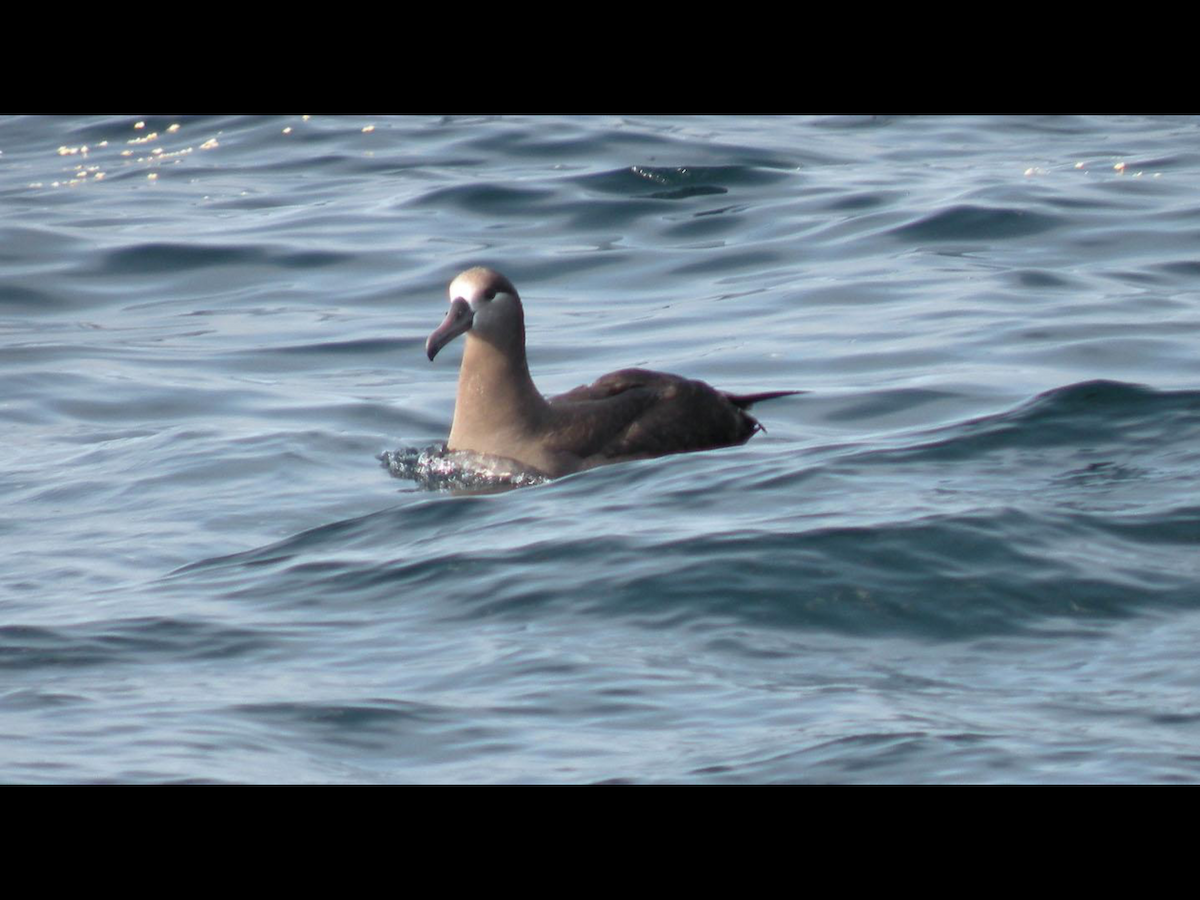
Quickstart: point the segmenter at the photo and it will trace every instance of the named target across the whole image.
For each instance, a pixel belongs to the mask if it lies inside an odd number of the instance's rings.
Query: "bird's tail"
[[[796,390],[785,390],[750,394],[735,394],[723,392],[726,397],[737,407],[744,410],[756,403],[785,396],[807,393],[806,391]]]

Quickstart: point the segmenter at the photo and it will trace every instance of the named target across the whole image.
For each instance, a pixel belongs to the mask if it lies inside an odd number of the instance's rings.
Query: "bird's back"
[[[675,375],[641,369],[624,369],[550,399],[556,447],[588,461],[584,468],[602,463],[718,448],[744,443],[760,428],[758,421],[743,408],[767,395],[729,396],[705,383]]]

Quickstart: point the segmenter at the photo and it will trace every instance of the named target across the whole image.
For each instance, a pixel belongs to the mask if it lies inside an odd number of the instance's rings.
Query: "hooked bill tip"
[[[426,351],[428,358],[432,361],[440,349],[456,337],[470,329],[473,321],[473,313],[467,301],[462,298],[456,298],[450,303],[450,308],[442,324],[429,335],[426,344]]]

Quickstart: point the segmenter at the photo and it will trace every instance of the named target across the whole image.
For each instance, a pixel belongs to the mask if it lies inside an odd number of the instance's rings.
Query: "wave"
[[[906,446],[850,449],[793,458],[787,478],[779,477],[777,457],[728,472],[730,456],[695,459],[682,469],[670,465],[615,467],[499,498],[427,494],[425,500],[307,532],[270,547],[185,568],[171,579],[203,578],[245,600],[291,603],[301,595],[337,603],[414,603],[454,620],[563,615],[621,619],[656,628],[705,622],[961,640],[996,634],[1086,633],[1102,620],[1195,605],[1200,563],[1189,550],[1200,538],[1200,509],[1187,489],[1200,470],[1200,391],[1163,391],[1119,382],[1091,381],[1051,390],[1014,409],[909,437]],[[528,532],[521,523],[569,512],[579,491],[612,493],[612,502],[593,506],[590,531]],[[808,504],[804,514],[773,518],[773,508],[794,508],[798,492]],[[726,480],[703,481],[704,466],[725,466]],[[678,523],[700,519],[693,532],[680,533]],[[713,527],[728,510],[728,527]]]

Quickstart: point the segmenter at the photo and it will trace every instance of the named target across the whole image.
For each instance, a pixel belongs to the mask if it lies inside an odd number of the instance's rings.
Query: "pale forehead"
[[[476,267],[459,274],[451,283],[449,287],[449,295],[451,299],[458,297],[468,298],[480,295],[490,290],[515,294],[515,290],[506,277],[495,271],[482,267]]]

